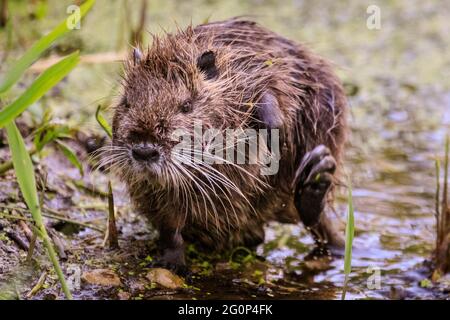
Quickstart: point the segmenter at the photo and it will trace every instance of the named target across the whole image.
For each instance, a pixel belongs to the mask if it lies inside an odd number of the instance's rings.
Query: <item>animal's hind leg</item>
[[[329,149],[323,145],[319,145],[304,156],[296,172],[292,187],[295,188],[294,203],[301,219],[305,226],[310,229],[317,243],[322,244],[328,244],[334,246],[341,246],[343,242],[338,232],[337,232],[328,218],[323,212],[327,202],[327,196],[332,186],[333,180],[333,175],[336,169],[336,162]]]

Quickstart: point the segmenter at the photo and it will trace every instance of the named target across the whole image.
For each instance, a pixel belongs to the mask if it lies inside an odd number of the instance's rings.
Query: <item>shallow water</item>
[[[174,28],[173,19],[183,26],[191,21],[195,23],[251,13],[255,19],[286,36],[306,43],[339,66],[339,73],[346,84],[358,90],[350,97],[352,133],[345,163],[346,172],[353,185],[356,230],[351,273],[347,298],[448,298],[448,284],[445,292],[440,288],[421,288],[420,281],[429,277],[428,261],[431,257],[435,239],[434,197],[435,193],[434,158],[443,154],[445,135],[450,129],[450,45],[448,35],[450,28],[450,3],[426,4],[420,1],[381,1],[382,25],[381,30],[368,30],[366,26],[366,8],[372,1],[287,1],[281,5],[274,1],[229,1],[197,0],[193,1],[152,1],[149,10],[149,30],[155,32],[160,24],[170,30]],[[199,288],[171,296],[183,298],[307,298],[340,299],[343,281],[343,258],[332,259],[328,270],[312,272],[305,267],[304,258],[313,247],[313,242],[302,226],[272,224],[267,227],[266,242],[256,250],[267,262],[257,261],[247,268],[218,270],[194,280],[192,285]],[[98,130],[93,117],[97,103],[108,103],[119,79],[120,63],[82,65],[76,69],[54,95],[35,107],[51,107],[56,115],[90,130]],[[83,23],[81,30],[64,40],[63,44],[82,43],[82,53],[120,51],[125,48],[121,1],[99,0],[94,10]],[[25,13],[17,14],[15,23],[21,23],[21,41],[26,43],[64,16],[65,1],[50,1],[47,19],[30,22]],[[120,218],[119,225],[126,240],[128,234],[136,233],[136,218]],[[337,216],[344,221],[346,208],[344,187],[336,203]],[[76,294],[80,298],[115,297],[87,289]],[[263,270],[264,285],[256,284],[254,270]],[[168,295],[160,293],[149,294],[145,289],[145,298],[162,298]],[[92,232],[84,231],[77,236],[81,239],[92,237]],[[23,51],[14,38],[14,53]],[[133,280],[126,280],[126,287],[131,291]],[[128,205],[119,195],[119,205]],[[9,54],[8,62],[14,60],[14,54]],[[76,237],[72,241],[86,245]],[[1,72],[5,71],[6,62],[0,68]],[[144,227],[142,240],[147,237]],[[0,38],[0,44],[4,44],[5,38]],[[129,267],[121,266],[121,271]]]

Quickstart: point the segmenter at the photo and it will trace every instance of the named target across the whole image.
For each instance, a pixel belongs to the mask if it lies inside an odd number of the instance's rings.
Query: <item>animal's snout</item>
[[[160,153],[156,147],[152,145],[144,144],[141,144],[133,146],[132,151],[132,155],[135,160],[140,161],[156,162],[159,158],[160,157]]]

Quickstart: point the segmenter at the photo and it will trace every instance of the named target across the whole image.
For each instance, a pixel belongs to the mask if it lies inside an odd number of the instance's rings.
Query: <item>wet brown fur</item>
[[[340,82],[333,72],[330,64],[301,45],[278,35],[250,21],[232,19],[225,21],[206,24],[158,37],[154,36],[152,45],[144,54],[141,61],[129,58],[123,83],[123,97],[116,106],[113,122],[113,149],[112,166],[128,186],[131,198],[138,211],[148,216],[164,237],[165,230],[180,230],[183,237],[199,242],[208,247],[220,250],[239,245],[255,245],[264,239],[263,225],[269,220],[298,223],[298,215],[293,204],[293,191],[290,187],[295,172],[304,154],[320,144],[328,145],[340,168],[346,133],[346,100]],[[172,131],[181,127],[192,132],[194,119],[202,120],[205,126],[213,128],[247,128],[251,122],[252,108],[268,89],[276,97],[283,120],[284,144],[281,149],[280,171],[275,176],[261,176],[259,165],[242,165],[244,171],[230,165],[214,165],[215,169],[229,179],[242,193],[221,183],[213,184],[197,169],[187,168],[188,174],[173,166],[169,155],[174,143],[169,137]],[[157,176],[147,174],[145,169],[135,167],[125,148],[134,139],[145,139],[156,142],[161,146],[164,164],[159,169]],[[215,52],[218,75],[216,79],[207,80],[197,66],[197,58],[206,51]],[[181,113],[179,107],[189,98],[194,105],[190,114]],[[200,197],[198,187],[192,187],[192,179],[198,179],[210,199]]]

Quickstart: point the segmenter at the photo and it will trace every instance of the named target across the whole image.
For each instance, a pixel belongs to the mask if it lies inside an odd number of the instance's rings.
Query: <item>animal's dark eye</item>
[[[206,79],[210,79],[214,78],[218,75],[218,71],[216,65],[215,53],[211,51],[205,51],[197,60],[197,67],[198,67],[200,71],[204,72],[206,76]]]
[[[134,142],[144,141],[146,137],[145,133],[140,131],[134,130],[133,130],[129,132],[127,136],[128,140]]]
[[[192,111],[192,102],[189,100],[186,101],[180,105],[180,108],[181,112],[186,113],[188,113]]]

